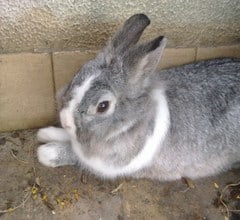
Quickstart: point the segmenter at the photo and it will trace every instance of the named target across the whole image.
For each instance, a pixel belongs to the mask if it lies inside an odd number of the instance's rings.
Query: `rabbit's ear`
[[[129,77],[130,81],[135,82],[143,76],[147,76],[153,72],[155,71],[162,55],[167,42],[166,38],[162,36],[160,36],[149,42],[142,45],[136,47],[131,50],[125,55],[124,60],[124,65],[126,69],[125,70],[131,74]]]
[[[142,14],[136,14],[132,16],[127,20],[126,21],[123,26],[108,43],[98,55],[96,59],[101,65],[108,66],[111,64],[116,62],[116,58],[118,57],[122,57],[126,51],[128,51],[130,47],[137,43],[143,32],[146,27],[150,24],[150,20],[149,19],[146,15]]]
[[[114,49],[116,53],[121,54],[126,51],[129,47],[137,43],[145,28],[150,24],[150,20],[149,19],[146,15],[142,14],[136,14],[132,16],[124,23],[124,24],[122,28],[119,32],[117,32],[110,43],[112,48]]]

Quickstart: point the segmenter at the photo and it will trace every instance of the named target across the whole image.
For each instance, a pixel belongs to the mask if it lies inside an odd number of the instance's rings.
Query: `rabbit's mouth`
[[[70,102],[70,105],[66,108],[62,109],[60,113],[60,121],[62,126],[73,139],[75,137],[76,127],[74,123],[74,118],[72,116],[72,107]]]

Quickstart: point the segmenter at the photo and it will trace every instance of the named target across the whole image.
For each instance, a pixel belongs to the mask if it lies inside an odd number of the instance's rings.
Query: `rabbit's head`
[[[141,119],[145,117],[145,113],[149,111],[150,97],[150,93],[153,86],[151,78],[159,61],[166,43],[166,39],[161,36],[149,42],[138,45],[136,44],[145,28],[151,23],[148,17],[143,14],[136,14],[128,19],[120,30],[100,53],[92,60],[85,64],[75,76],[63,93],[61,98],[62,104],[60,111],[60,118],[62,125],[69,133],[73,137],[84,146],[90,145],[92,138],[96,141],[109,140],[116,138],[123,132],[135,126]]]

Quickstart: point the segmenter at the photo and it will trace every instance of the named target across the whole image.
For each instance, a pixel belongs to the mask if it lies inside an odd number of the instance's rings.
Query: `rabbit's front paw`
[[[67,165],[74,165],[78,162],[78,158],[74,152],[72,150],[70,143],[60,142],[52,142],[42,145],[40,145],[37,151],[37,154],[39,162],[46,166],[51,167],[55,167]]]
[[[46,166],[51,167],[56,167],[61,165],[59,165],[60,159],[60,151],[57,145],[53,143],[49,143],[47,144],[41,145],[38,147],[37,154],[39,162]]]
[[[41,143],[46,143],[55,141],[66,142],[64,141],[69,141],[70,139],[69,135],[66,132],[63,128],[49,127],[48,127],[40,129],[37,133],[37,137],[38,141],[43,142]]]

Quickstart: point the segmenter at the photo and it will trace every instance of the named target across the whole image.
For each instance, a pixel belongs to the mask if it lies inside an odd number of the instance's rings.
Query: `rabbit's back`
[[[202,61],[198,63],[186,65],[182,67],[177,68],[161,72],[159,75],[161,80],[165,80],[167,88],[166,93],[170,104],[172,108],[176,107],[180,112],[184,109],[183,113],[188,115],[191,114],[201,117],[207,117],[213,125],[217,123],[219,119],[235,112],[237,113],[240,109],[240,60],[236,59],[215,59],[217,60]]]
[[[204,85],[208,86],[214,84],[211,86],[221,86],[219,85],[225,86],[229,83],[234,84],[239,83],[240,79],[240,59],[236,58],[225,58],[223,59],[217,59],[202,61],[177,67],[166,70],[161,71],[157,76],[160,80],[165,80],[169,83],[175,84],[175,86],[181,86],[185,87],[187,86],[191,87],[192,86],[204,86]]]

